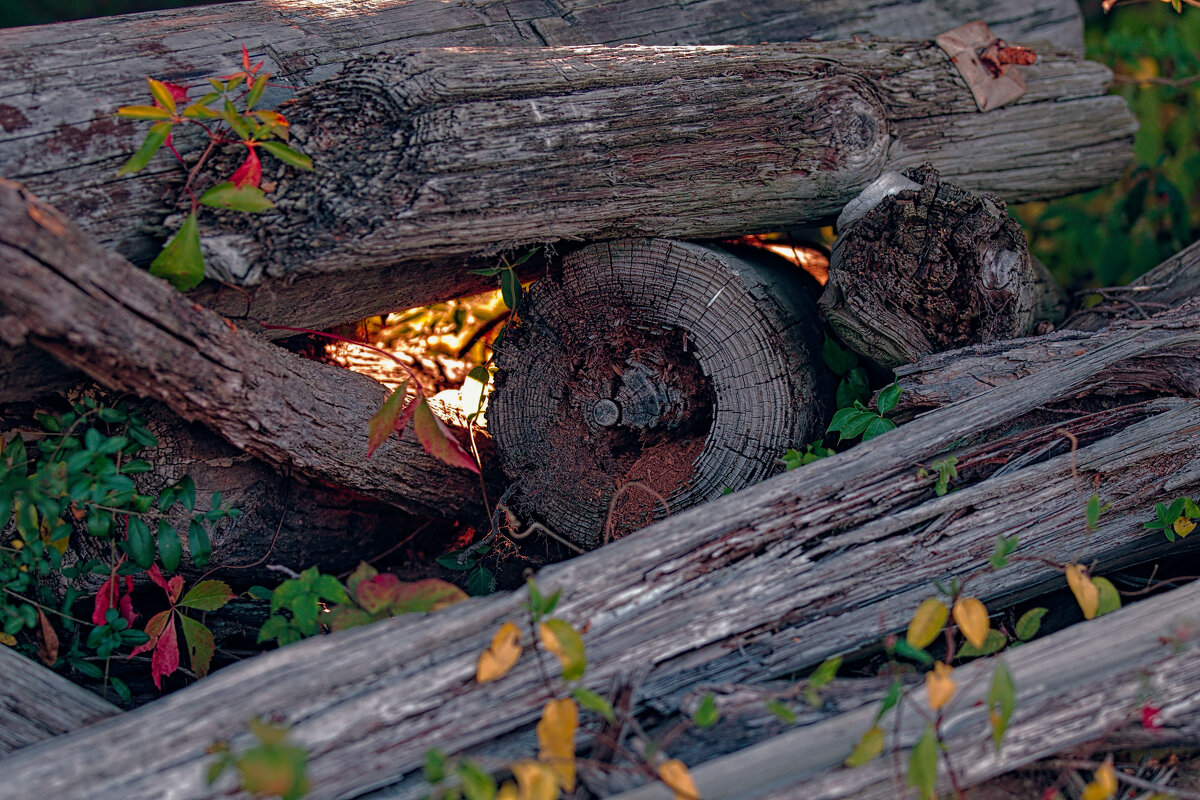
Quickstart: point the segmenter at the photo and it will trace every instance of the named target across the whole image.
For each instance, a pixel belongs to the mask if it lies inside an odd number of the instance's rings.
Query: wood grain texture
[[[1156,499],[1200,489],[1200,473],[1193,456],[1200,429],[1200,401],[1168,398],[995,438],[988,432],[1086,384],[1114,363],[1200,338],[1193,329],[1159,342],[1134,336],[925,416],[859,447],[670,518],[599,550],[541,571],[541,586],[565,589],[557,614],[578,625],[588,622],[589,688],[605,692],[612,681],[639,674],[636,708],[671,714],[682,694],[701,682],[765,680],[816,664],[828,656],[855,650],[903,627],[933,578],[969,573],[986,563],[997,533],[1021,535],[1020,554],[1111,563],[1155,557],[1166,540],[1142,529]],[[422,789],[418,771],[429,746],[457,753],[495,741],[528,742],[543,699],[539,667],[529,659],[496,684],[473,685],[475,660],[501,621],[522,619],[522,592],[475,600],[439,612],[435,619],[399,619],[298,644],[229,668],[158,703],[83,732],[17,753],[2,762],[9,787],[34,787],[59,797],[118,798],[157,797],[165,781],[179,798],[218,796],[229,786],[204,787],[205,749],[214,738],[229,737],[240,747],[247,717],[274,713],[293,725],[292,737],[309,750],[315,798],[349,797],[405,779],[382,796],[416,796]],[[1059,579],[1055,571],[1035,563],[980,578],[973,586],[984,600],[1019,597]],[[916,466],[976,435],[986,441],[956,451],[965,467],[962,490],[934,498],[931,478],[916,478]],[[1084,536],[1079,482],[1113,502],[1101,530]],[[1060,429],[1066,428],[1081,440],[1073,459]]]
[[[820,360],[822,335],[815,304],[803,290],[798,271],[788,263],[754,262],[725,250],[669,240],[626,240],[589,246],[567,255],[551,276],[534,284],[522,310],[522,323],[507,332],[496,351],[497,380],[488,408],[489,426],[505,471],[519,489],[518,506],[584,548],[595,548],[608,538],[610,523],[629,503],[609,509],[615,493],[631,480],[662,494],[671,513],[753,484],[781,470],[777,460],[788,447],[800,447],[822,434],[832,407],[832,387]],[[596,408],[610,409],[612,420],[596,420]]]
[[[426,454],[411,432],[398,442],[393,439],[367,460],[367,420],[380,408],[387,393],[377,381],[330,365],[306,360],[248,334],[86,237],[64,216],[14,184],[0,179],[0,334],[10,342],[27,341],[109,387],[162,401],[185,420],[200,420],[234,446],[278,468],[358,491],[417,514],[485,516],[474,476],[448,466]]]
[[[49,669],[18,654],[10,648],[0,646],[0,757],[34,744],[81,728],[121,713],[116,706],[85,690]]]
[[[1200,662],[1197,658],[1195,636],[1200,619],[1200,584],[1194,583],[1032,642],[999,657],[981,659],[954,671],[960,691],[943,719],[948,752],[961,786],[969,787],[1008,771],[1140,724],[1140,708],[1148,702],[1165,710],[1159,730],[1142,730],[1135,740],[1145,749],[1193,744],[1200,717]],[[802,798],[806,800],[871,800],[897,797],[895,764],[907,765],[909,752],[922,733],[927,721],[910,711],[897,726],[885,719],[887,742],[884,756],[860,768],[841,766],[859,738],[872,724],[877,704],[799,728],[742,751],[692,768],[697,787],[704,798]],[[1016,708],[1000,751],[993,751],[986,698],[996,660],[1005,662],[1016,688]],[[621,800],[659,800],[674,796],[658,784],[615,796]],[[939,792],[951,791],[944,764],[939,764]],[[914,703],[928,706],[924,687],[914,691]]]

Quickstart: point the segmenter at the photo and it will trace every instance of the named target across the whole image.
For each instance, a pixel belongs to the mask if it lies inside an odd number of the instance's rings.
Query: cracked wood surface
[[[185,420],[200,420],[234,446],[282,470],[294,470],[311,478],[354,490],[414,513],[431,516],[485,517],[475,477],[428,456],[410,431],[398,443],[394,437],[368,460],[366,421],[381,407],[388,390],[372,379],[331,365],[309,361],[246,333],[88,238],[65,217],[18,186],[0,178],[0,336],[11,342],[27,341],[111,388],[162,401]]]
[[[1021,535],[1020,555],[1114,563],[1150,558],[1164,550],[1160,535],[1141,529],[1157,498],[1200,489],[1194,450],[1200,430],[1200,401],[1169,398],[1093,414],[999,437],[986,434],[1087,384],[1118,362],[1200,339],[1195,326],[1159,341],[1137,334],[927,415],[859,447],[670,518],[606,547],[540,572],[541,586],[565,591],[557,614],[578,625],[588,622],[589,688],[604,691],[621,677],[642,673],[637,707],[671,713],[681,695],[701,682],[767,680],[875,642],[888,631],[901,630],[934,578],[968,573],[986,564],[997,533]],[[3,761],[7,783],[64,797],[115,798],[155,797],[169,783],[178,798],[214,797],[230,787],[204,787],[205,749],[213,739],[233,736],[237,748],[249,716],[277,714],[292,725],[292,738],[308,749],[315,797],[348,797],[405,780],[380,796],[411,796],[421,791],[419,768],[429,746],[456,752],[529,737],[543,699],[538,665],[528,658],[500,682],[474,686],[474,662],[501,621],[522,619],[522,592],[469,601],[430,618],[398,619],[305,642],[244,662],[131,714],[17,753]],[[984,600],[1029,594],[1060,578],[1055,570],[1035,563],[978,578],[973,587]],[[916,478],[916,467],[957,446],[963,488],[938,499],[932,496],[933,477]],[[1080,482],[1113,503],[1100,530],[1084,535]],[[1066,428],[1081,441],[1073,457],[1060,430]]]

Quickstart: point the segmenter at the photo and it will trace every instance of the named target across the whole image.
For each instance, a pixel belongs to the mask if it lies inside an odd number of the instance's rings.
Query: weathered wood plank
[[[1184,743],[1182,731],[1194,732],[1200,722],[1200,659],[1196,658],[1195,626],[1200,617],[1200,583],[1194,583],[1086,623],[1079,624],[1000,656],[1012,675],[1017,692],[1016,708],[1001,749],[993,751],[986,698],[996,658],[982,659],[954,671],[960,692],[943,718],[949,758],[964,788],[1110,734],[1116,728],[1137,723],[1145,702],[1164,708],[1161,730],[1141,730],[1141,745],[1147,749]],[[691,771],[703,798],[779,797],[812,800],[897,797],[895,763],[907,765],[909,751],[921,735],[927,721],[911,711],[902,715],[899,727],[886,720],[887,746],[884,757],[854,770],[841,766],[859,737],[872,725],[876,707],[867,707],[783,734],[734,754],[694,767]],[[657,784],[615,796],[621,800],[657,800],[674,796]],[[925,689],[914,692],[914,703],[927,708]],[[943,763],[939,791],[951,791]],[[890,754],[895,747],[901,752],[897,763]]]
[[[1159,540],[1142,529],[1155,499],[1200,488],[1200,471],[1193,456],[1200,424],[1200,402],[1169,399],[1056,424],[960,450],[964,489],[933,499],[930,479],[917,479],[915,466],[1086,384],[1114,363],[1200,337],[1195,326],[1163,342],[1131,337],[925,416],[854,449],[656,524],[603,549],[542,571],[541,585],[565,590],[558,614],[577,624],[588,623],[589,687],[604,691],[615,678],[643,672],[638,705],[671,712],[680,694],[702,681],[762,681],[876,641],[885,631],[901,629],[934,578],[971,572],[986,563],[997,533],[1020,533],[1023,552],[1053,559],[1115,560],[1152,557]],[[204,788],[205,748],[214,738],[235,736],[252,714],[276,714],[294,724],[292,736],[309,750],[315,797],[352,796],[408,775],[403,792],[420,792],[418,770],[428,747],[465,751],[532,724],[544,699],[539,669],[530,659],[496,684],[473,686],[474,661],[500,621],[522,619],[520,592],[477,600],[440,612],[434,620],[400,619],[305,642],[229,668],[158,703],[93,729],[15,754],[3,762],[9,786],[32,787],[64,797],[115,798],[153,797],[167,781],[181,798],[206,797],[225,790]],[[1023,594],[1058,577],[1048,566],[1029,565],[978,578],[972,587],[985,599]],[[1084,535],[1080,484],[1113,502],[1100,531]],[[1058,428],[1070,430],[1082,444],[1072,457]],[[997,462],[1019,455],[1018,465],[991,473]],[[138,737],[155,742],[153,749],[133,746]]]
[[[81,728],[120,713],[120,709],[50,670],[16,653],[7,647],[0,646],[0,757],[25,747]]]
[[[330,365],[308,360],[256,338],[89,239],[64,216],[14,184],[0,179],[0,334],[11,342],[29,341],[109,387],[159,400],[185,419],[202,421],[235,447],[274,466],[359,492],[420,515],[486,517],[474,474],[450,467],[426,453],[411,432],[397,443],[394,437],[367,460],[367,421],[382,405],[388,390],[370,378]]]

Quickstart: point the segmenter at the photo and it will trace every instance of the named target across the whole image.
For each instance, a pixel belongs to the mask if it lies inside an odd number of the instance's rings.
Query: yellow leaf
[[[16,638],[11,634],[0,632],[0,643],[11,647],[16,646],[17,642]]]
[[[558,657],[563,666],[563,678],[568,681],[580,679],[586,670],[586,657],[585,646],[579,633],[566,621],[559,619],[549,619],[539,625],[539,634],[542,642],[546,649]]]
[[[531,760],[522,760],[512,764],[511,769],[519,787],[518,796],[519,800],[556,800],[559,795],[559,785],[555,774],[547,765]]]
[[[937,710],[946,705],[954,695],[958,686],[951,676],[953,671],[951,667],[943,662],[937,662],[932,671],[926,673],[926,686],[929,703],[932,709]]]
[[[1086,620],[1092,619],[1097,615],[1100,600],[1099,589],[1090,579],[1087,569],[1083,565],[1075,563],[1068,563],[1065,567],[1065,573],[1068,584],[1078,603]]]
[[[1116,794],[1118,786],[1115,771],[1111,759],[1106,761],[1094,772],[1093,781],[1085,786],[1079,800],[1107,800]]]
[[[520,643],[520,631],[514,623],[506,622],[498,630],[492,640],[490,647],[481,654],[478,661],[476,677],[479,684],[495,680],[503,676],[517,663],[522,651]]]
[[[1196,523],[1190,519],[1184,516],[1180,516],[1173,522],[1172,527],[1175,533],[1181,537],[1185,537],[1195,529]]]
[[[495,800],[519,800],[518,790],[515,784],[511,781],[506,781],[498,790]]]
[[[928,598],[921,603],[909,624],[906,636],[907,643],[917,649],[923,649],[933,642],[944,626],[949,616],[949,611],[943,602],[935,598]]]
[[[876,725],[866,731],[856,744],[852,752],[843,763],[848,767],[856,767],[868,763],[882,753],[885,743],[885,735],[883,730]]]
[[[681,760],[673,759],[661,764],[658,768],[658,774],[661,780],[674,792],[675,800],[698,800],[699,793],[687,768]]]
[[[959,628],[968,642],[976,648],[982,648],[988,636],[989,627],[988,613],[984,604],[978,599],[971,597],[959,599],[955,604],[953,610],[953,617]]]
[[[573,791],[575,782],[575,737],[578,720],[578,709],[575,701],[569,698],[548,701],[543,708],[542,717],[537,726],[537,735],[540,749],[539,760],[545,764],[555,773],[560,787],[568,793]]]

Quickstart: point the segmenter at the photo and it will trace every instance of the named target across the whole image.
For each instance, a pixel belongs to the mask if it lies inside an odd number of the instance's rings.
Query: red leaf
[[[363,609],[372,615],[385,610],[396,598],[403,585],[395,575],[385,573],[377,575],[369,579],[359,582],[356,588],[356,600]]]
[[[1162,726],[1158,720],[1158,716],[1162,709],[1146,703],[1141,709],[1141,723],[1143,728],[1150,729],[1160,729]]]
[[[167,610],[158,613],[149,619],[144,630],[149,638],[147,641],[135,647],[130,654],[130,658],[146,651],[153,649],[157,644],[159,638],[173,614],[173,610]]]
[[[162,575],[157,564],[153,564],[147,571],[147,574],[151,581],[163,589],[163,591],[169,595],[170,593],[167,582]]]
[[[95,598],[92,619],[94,625],[104,625],[107,610],[114,607],[118,609],[121,617],[131,624],[137,618],[132,609],[131,594],[133,587],[133,581],[131,576],[124,576],[125,592],[121,592],[121,579],[114,574],[102,584]]]
[[[403,435],[403,431],[412,417],[419,397],[405,405],[403,403],[407,390],[407,380],[399,385],[387,399],[382,407],[370,420],[367,458],[371,457],[374,451],[387,440],[394,430],[398,437]]]
[[[180,661],[180,654],[178,646],[176,630],[172,616],[158,638],[151,662],[151,672],[156,688],[161,689],[161,678],[171,674],[178,669]]]
[[[168,586],[167,591],[169,599],[172,605],[176,603],[181,593],[184,582],[184,578],[180,575],[176,575],[168,581]]]
[[[239,188],[247,186],[259,187],[262,176],[262,170],[261,163],[253,147],[248,145],[248,154],[245,160],[232,175],[230,181]]]
[[[177,104],[182,105],[187,105],[188,101],[188,87],[165,81],[162,81],[161,84],[166,87],[170,94]]]
[[[432,411],[422,396],[417,402],[417,407],[413,416],[415,433],[427,452],[451,466],[458,466],[479,474],[479,467],[459,442],[450,429]]]

